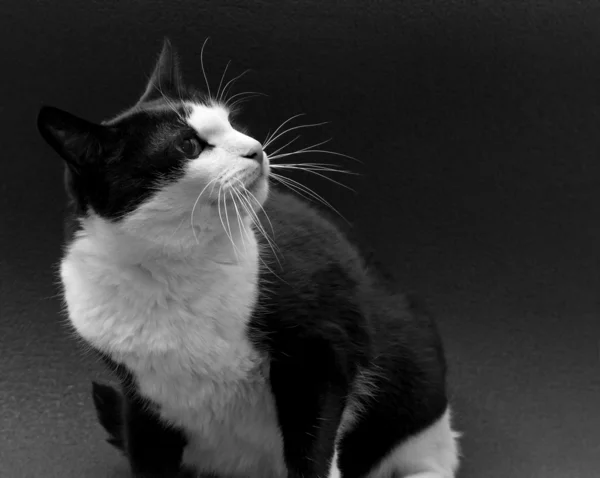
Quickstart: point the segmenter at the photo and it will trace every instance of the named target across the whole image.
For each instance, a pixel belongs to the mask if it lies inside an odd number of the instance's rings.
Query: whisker
[[[232,242],[232,244],[236,249],[236,244],[234,243],[233,236],[231,228],[231,225],[229,221],[228,211],[226,201],[226,191],[224,191],[223,196],[223,202],[225,214],[226,221],[229,233],[229,236]]]
[[[231,60],[229,60],[226,65],[226,67],[225,67],[219,83],[216,95],[216,101],[220,102],[220,97],[221,87],[226,74],[228,68],[231,62]]]
[[[259,230],[264,238],[269,244],[277,261],[280,262],[275,249],[280,252],[281,252],[279,248],[274,241],[267,233],[256,212],[250,203],[247,195],[243,198],[248,206],[248,210],[250,214],[253,219],[253,222]],[[243,190],[247,194],[252,194],[246,189]],[[265,212],[265,216],[268,218]],[[256,198],[253,196],[254,200]]]
[[[239,75],[228,81],[228,82],[223,89],[221,96],[222,98],[226,98],[226,93],[227,89],[231,86],[240,78],[250,71],[251,70],[247,69]],[[230,100],[226,99],[223,101],[226,103]]]
[[[264,147],[264,148],[275,141],[280,137],[290,132],[295,130],[300,129],[311,127],[321,126],[330,123],[328,122],[323,122],[319,123],[309,124],[303,125],[299,125],[294,127],[288,128],[288,129],[281,132],[277,135],[271,138],[269,142]]]
[[[306,199],[310,201],[314,201],[311,197],[306,195],[302,189],[298,189],[295,185],[291,184],[288,184],[287,180],[288,179],[284,177],[276,174],[271,173],[271,177],[272,179],[280,183],[284,186],[293,191],[297,193]]]
[[[234,253],[236,257],[236,260],[239,261],[239,258],[237,254],[237,247],[236,247],[234,242],[232,236],[228,234],[227,229],[223,220],[221,209],[220,200],[221,202],[221,193],[223,186],[224,185],[221,185],[218,192],[218,211],[219,217],[223,226],[224,231],[227,236],[232,244],[234,249]],[[224,203],[225,207],[227,206]]]
[[[246,213],[250,218],[253,225],[257,228],[259,233],[263,236],[273,253],[273,257],[276,259],[281,269],[282,266],[276,251],[282,252],[272,239],[270,239],[258,217],[254,209],[251,205],[248,198],[248,194],[254,196],[250,193],[242,182],[238,180],[242,190],[236,190],[236,193],[242,204]],[[259,254],[258,258],[265,267],[268,270],[276,277],[285,282],[282,278],[277,275],[267,264],[260,253]]]
[[[258,228],[260,233],[265,240],[269,248],[271,249],[273,256],[278,264],[280,269],[284,269],[277,253],[277,251],[281,252],[279,248],[271,238],[269,237],[255,214],[252,216],[257,219],[253,220],[254,225]],[[276,277],[283,282],[288,283],[283,279],[270,268],[265,261],[259,252],[259,258],[264,267]],[[247,202],[247,210],[252,211],[251,206]]]
[[[247,249],[246,244],[244,240],[244,234],[245,232],[250,240],[250,236],[248,234],[244,225],[239,211],[234,197],[234,193],[238,195],[236,190],[233,187],[230,191],[230,194],[236,213],[238,224],[240,228],[240,234],[245,253],[247,253]]]
[[[297,136],[283,146],[279,148],[272,153],[272,155],[275,155],[290,145],[298,139],[300,138],[300,135]],[[270,155],[269,157],[271,157]]]
[[[185,102],[182,96],[182,86],[180,81],[179,80],[181,79],[177,79],[176,86],[176,90],[179,101],[181,105],[185,105]],[[183,124],[187,126],[187,120],[180,115],[179,116],[179,117]]]
[[[270,168],[291,169],[312,169],[317,171],[334,172],[343,174],[354,175],[360,175],[360,173],[343,169],[338,168],[336,165],[327,163],[285,163],[283,164],[270,164]]]
[[[250,236],[254,234],[254,231],[252,227],[254,221],[252,217],[252,211],[245,202],[243,196],[242,191],[240,191],[236,189],[236,191],[237,195],[240,200],[240,203],[243,208],[245,212],[251,220],[251,223],[248,228],[247,232],[249,239],[250,237],[255,238],[255,236]]]
[[[235,191],[237,195],[240,200],[241,205],[248,216],[252,218],[252,210],[249,208],[247,203],[244,203],[242,196],[239,191]],[[269,267],[265,262],[261,256],[260,252],[259,250],[258,259],[259,261],[263,263],[264,266],[276,276],[277,276]],[[250,237],[250,230],[248,233],[248,237]],[[242,187],[244,187],[243,184]]]
[[[322,197],[316,193],[306,186],[292,179],[273,173],[271,173],[271,177],[272,177],[280,182],[284,185],[291,189],[293,189],[300,193],[304,192],[339,215],[345,222],[350,223],[334,206]]]
[[[235,98],[239,96],[247,95],[251,94],[255,96],[269,96],[265,94],[260,92],[250,91],[245,91],[247,92],[243,92],[237,93],[228,98],[228,101],[230,101]]]
[[[261,144],[264,144],[269,137],[270,137],[271,132],[270,128],[265,139]]]
[[[233,110],[239,105],[253,98],[260,96],[261,95],[255,94],[253,95],[249,95],[243,98],[237,100],[230,105],[228,105],[229,108]]]
[[[157,77],[158,79],[158,84],[154,84],[154,86],[160,94],[165,101],[167,105],[176,115],[181,122],[185,125],[185,118],[180,114],[175,105],[164,91],[161,84],[162,70],[163,66],[161,62],[158,66],[159,69]]]
[[[316,175],[331,182],[336,184],[349,190],[353,192],[357,192],[356,191],[348,186],[329,177],[315,170],[308,168],[293,167],[285,168],[285,167],[281,169],[289,169],[302,171]]]
[[[264,232],[264,229],[262,229],[262,224],[260,224],[259,218],[249,202],[247,196],[249,192],[241,180],[237,179],[237,181],[240,185],[240,189],[238,192],[240,200],[244,203],[246,212],[251,219],[254,224]]]
[[[211,98],[211,92],[210,87],[205,69],[203,59],[204,50],[206,45],[209,40],[210,37],[207,37],[202,45],[200,57],[201,57],[201,67],[206,84],[207,87],[208,97]]]
[[[289,283],[275,272],[265,261],[262,256],[263,255],[259,253],[258,257],[263,266],[274,276],[282,282],[289,285]],[[277,256],[273,250],[271,245],[272,244],[267,241],[269,244],[269,246],[273,252],[273,254],[277,261],[280,267],[280,269],[283,269],[279,260]]]
[[[280,155],[269,156],[271,160],[272,159],[277,159],[282,157],[286,157],[286,155],[290,155],[297,154],[307,151],[312,150],[312,148],[315,148],[323,145],[331,141],[332,139],[333,138],[328,138],[328,139],[318,143],[299,149],[299,150],[288,153],[278,154]]]
[[[363,162],[351,156],[345,154],[327,150],[305,149],[304,150],[300,150],[296,152],[290,153],[286,153],[278,155],[274,157],[269,157],[270,160],[279,159],[297,154],[312,153],[317,153],[328,154],[347,158],[358,162],[363,164]]]
[[[217,181],[217,178],[215,178],[210,181],[207,184],[202,190],[199,194],[194,203],[191,214],[190,223],[194,237],[199,245],[199,241],[197,235],[195,231],[194,222],[194,212],[200,199],[200,198],[205,191],[209,186]]]
[[[280,267],[282,267],[281,263],[277,254],[277,251],[281,252],[279,248],[272,238],[271,239],[267,233],[256,212],[249,201],[249,197],[252,197],[263,211],[265,216],[271,227],[273,234],[274,230],[272,224],[267,214],[262,205],[256,198],[245,186],[242,182],[238,180],[241,186],[241,192],[240,199],[244,200],[247,206],[246,211],[252,219],[254,224],[259,230],[259,231],[269,245]]]
[[[178,110],[174,102],[164,92],[161,85],[161,81],[160,79],[161,75],[159,72],[158,79],[158,84],[154,86],[160,94],[165,101],[167,105],[167,107],[171,109],[176,115],[179,119],[179,120],[185,124],[185,119]],[[163,68],[160,65],[159,68]]]
[[[173,233],[169,236],[169,239],[172,239],[181,227],[185,221],[185,218],[182,218],[178,226],[174,229]]]
[[[263,143],[263,149],[267,149],[266,148],[271,141],[272,136],[274,136],[283,126],[296,118],[300,117],[305,115],[305,113],[301,113],[293,116],[289,118],[280,124],[280,125],[271,135],[267,137]]]
[[[274,235],[274,230],[273,225],[265,210],[263,206],[253,193],[246,188],[240,180],[240,182],[242,185],[243,190],[247,197],[252,198],[263,212],[265,217],[269,223],[271,230]],[[257,215],[256,214],[256,218],[258,222],[260,222]]]

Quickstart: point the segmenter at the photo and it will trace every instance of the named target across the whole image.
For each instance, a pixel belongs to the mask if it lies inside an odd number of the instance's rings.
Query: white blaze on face
[[[231,181],[248,179],[261,173],[262,166],[257,160],[247,157],[256,154],[263,156],[262,145],[254,139],[234,129],[228,121],[228,112],[223,108],[216,106],[192,105],[192,112],[187,121],[190,126],[198,133],[199,137],[209,145],[197,159],[191,161],[188,166],[187,174],[191,180],[203,181],[207,178],[216,179],[225,187]]]
[[[233,224],[237,222],[236,213],[244,214],[244,208],[251,207],[256,211],[267,199],[269,166],[267,157],[263,152],[260,142],[234,129],[228,119],[228,110],[218,105],[190,104],[186,105],[192,110],[186,121],[197,133],[199,138],[207,145],[197,158],[189,160],[185,165],[183,176],[175,182],[160,187],[156,194],[127,219],[127,229],[138,234],[162,234],[163,230],[172,232],[175,226],[183,234],[181,223],[191,225],[193,209],[193,222],[195,226],[209,229],[221,227],[223,214],[226,208]],[[249,190],[243,193],[244,187]],[[236,200],[235,207],[232,199]]]

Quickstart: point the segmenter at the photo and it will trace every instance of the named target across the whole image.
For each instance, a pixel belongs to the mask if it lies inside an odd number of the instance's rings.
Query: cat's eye
[[[177,149],[183,153],[187,158],[195,158],[199,156],[203,149],[203,146],[199,139],[194,137],[182,139],[177,145]]]

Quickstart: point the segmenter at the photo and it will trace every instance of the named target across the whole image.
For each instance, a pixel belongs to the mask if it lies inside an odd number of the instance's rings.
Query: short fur
[[[145,93],[132,108],[101,124],[91,123],[54,108],[42,108],[38,121],[39,132],[66,162],[66,185],[77,215],[78,228],[68,244],[60,268],[69,318],[78,336],[99,353],[121,381],[122,391],[94,383],[93,396],[100,423],[109,434],[109,442],[126,455],[134,476],[204,476],[266,478],[453,477],[458,465],[456,434],[452,430],[445,383],[446,367],[441,343],[432,319],[367,263],[357,249],[330,219],[294,196],[269,188],[269,161],[260,144],[234,125],[227,105],[184,87],[178,68],[178,60],[167,41]]]

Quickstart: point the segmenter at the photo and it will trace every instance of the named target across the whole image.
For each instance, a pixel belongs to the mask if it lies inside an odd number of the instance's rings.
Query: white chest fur
[[[61,273],[70,320],[79,335],[86,341],[125,365],[136,375],[141,394],[159,404],[163,418],[185,429],[191,439],[184,461],[234,476],[276,477],[284,475],[281,444],[272,397],[265,379],[266,362],[247,340],[246,327],[257,297],[258,266],[257,244],[247,243],[239,263],[224,265],[205,260],[159,261],[141,264],[123,263],[106,254],[93,238],[81,237],[72,244],[61,266]]]

